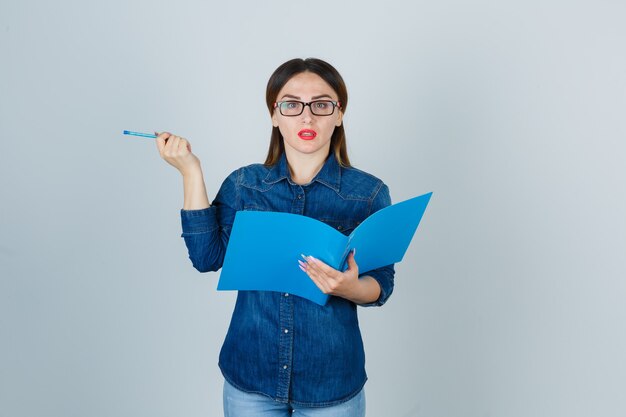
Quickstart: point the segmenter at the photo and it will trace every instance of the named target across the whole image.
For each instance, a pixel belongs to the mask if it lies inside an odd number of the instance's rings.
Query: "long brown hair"
[[[314,58],[301,59],[297,58],[288,61],[279,66],[269,79],[266,90],[266,103],[271,116],[274,111],[274,104],[281,89],[292,77],[300,73],[309,72],[316,74],[329,84],[338,96],[338,100],[341,104],[341,110],[344,114],[349,100],[346,87],[342,77],[334,67],[325,61]],[[342,122],[341,126],[336,126],[331,137],[330,151],[334,153],[336,160],[341,166],[350,167],[350,162],[347,153],[345,130]],[[272,130],[269,148],[265,163],[266,166],[271,166],[277,163],[284,152],[284,146],[283,137],[278,127],[273,127]]]

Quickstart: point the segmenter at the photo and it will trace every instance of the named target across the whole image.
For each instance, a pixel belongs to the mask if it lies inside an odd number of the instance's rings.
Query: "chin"
[[[294,151],[299,153],[308,154],[313,154],[321,151],[325,148],[329,153],[330,149],[330,141],[323,143],[319,141],[319,137],[311,140],[303,140],[298,137],[294,140],[290,141],[285,140],[284,143],[285,147],[289,147]]]

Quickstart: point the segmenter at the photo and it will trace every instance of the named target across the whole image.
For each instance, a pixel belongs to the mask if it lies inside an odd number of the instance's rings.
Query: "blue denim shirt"
[[[226,380],[240,390],[263,394],[276,400],[302,406],[330,406],[349,400],[361,390],[367,378],[364,366],[365,359],[355,303],[332,295],[324,307],[292,294],[261,291],[239,291],[230,326],[220,353],[219,365]],[[331,154],[317,176],[308,185],[298,185],[292,181],[284,154],[279,162],[272,167],[256,164],[238,169],[225,179],[211,207],[204,210],[181,210],[183,235],[193,266],[201,272],[221,269],[236,210],[259,210],[294,213],[311,217],[326,223],[347,235],[368,216],[391,203],[387,186],[380,180],[358,169],[341,167]],[[393,290],[394,267],[390,265],[371,271],[360,271],[361,275],[369,275],[379,283],[381,290],[379,299],[369,305],[383,305]]]

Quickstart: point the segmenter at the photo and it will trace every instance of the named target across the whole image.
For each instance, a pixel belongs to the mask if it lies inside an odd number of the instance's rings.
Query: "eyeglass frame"
[[[334,114],[335,107],[341,110],[341,104],[339,101],[329,100],[315,100],[308,102],[304,102],[296,100],[285,100],[283,101],[278,101],[274,103],[274,109],[278,108],[281,115],[287,117],[295,117],[299,116],[303,113],[306,106],[308,106],[312,114],[316,116],[330,116]],[[302,104],[302,107],[300,113],[291,115],[287,115],[283,114],[279,104],[283,103],[298,103]],[[333,111],[328,114],[316,114],[310,105],[318,102],[330,102],[333,106]]]

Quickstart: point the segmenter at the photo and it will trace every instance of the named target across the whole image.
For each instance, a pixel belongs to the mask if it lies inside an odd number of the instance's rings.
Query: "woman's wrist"
[[[195,163],[189,166],[182,168],[179,169],[179,171],[185,180],[186,177],[187,178],[201,178],[203,177],[202,168],[199,160]]]
[[[186,171],[180,171],[183,176],[184,199],[183,210],[196,210],[210,207],[208,199],[205,185],[202,171],[199,165],[197,167]]]
[[[357,304],[367,304],[371,303],[375,301],[379,298],[381,289],[379,284],[373,277],[369,276],[363,276],[358,279],[356,283],[353,291],[350,297],[346,297],[351,301]]]

